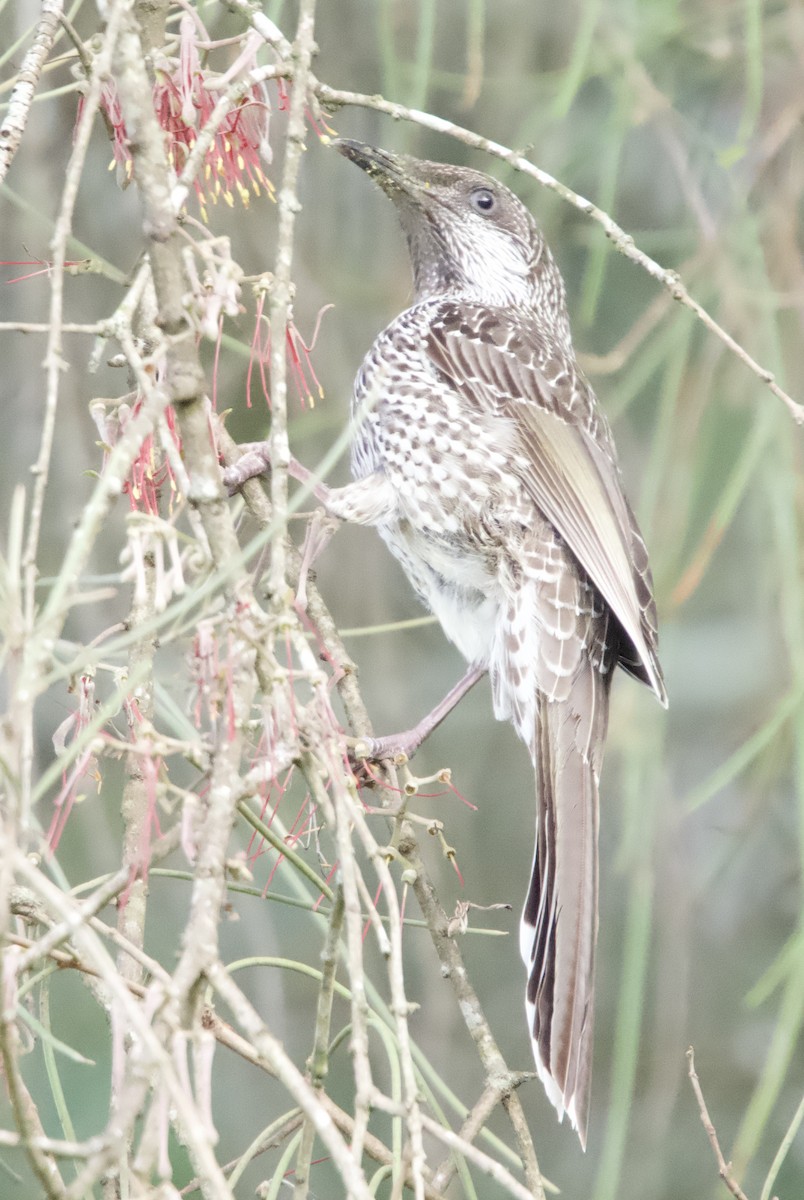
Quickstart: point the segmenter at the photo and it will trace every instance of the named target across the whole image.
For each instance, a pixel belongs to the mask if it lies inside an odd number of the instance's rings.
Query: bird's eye
[[[479,212],[485,215],[490,213],[495,209],[497,202],[496,196],[489,188],[481,187],[473,190],[470,196],[470,201],[473,207]]]

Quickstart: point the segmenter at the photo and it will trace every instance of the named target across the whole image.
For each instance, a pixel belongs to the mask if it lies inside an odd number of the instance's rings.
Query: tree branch
[[[20,143],[42,70],[59,28],[63,7],[63,0],[42,0],[40,17],[35,27],[33,43],[26,53],[17,76],[17,80],[11,95],[5,119],[0,127],[0,184],[5,177]]]
[[[711,1120],[694,1064],[694,1052],[693,1047],[689,1047],[686,1053],[688,1061],[688,1074],[698,1105],[700,1117],[716,1159],[720,1176],[729,1191],[736,1200],[747,1200],[747,1197],[731,1174],[731,1164],[727,1163],[722,1153],[715,1128]]]
[[[773,373],[759,363],[690,295],[677,272],[663,267],[635,245],[633,240],[608,214],[512,149],[437,116],[374,96],[335,89],[317,81],[315,88],[318,99],[324,104],[336,107],[351,105],[368,108],[446,135],[500,159],[516,170],[527,175],[599,224],[617,250],[648,273],[676,300],[695,314],[705,327],[725,344],[727,348],[785,404],[797,425],[804,425],[804,406],[794,400],[778,384]]]

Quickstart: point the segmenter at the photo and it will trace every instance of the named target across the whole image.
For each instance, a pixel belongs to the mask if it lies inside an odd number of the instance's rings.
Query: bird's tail
[[[569,697],[558,701],[539,695],[532,749],[536,774],[537,832],[531,880],[520,928],[520,949],[528,972],[526,1006],[538,1073],[561,1120],[565,1111],[585,1148],[590,1095],[594,1009],[595,955],[598,919],[598,775],[606,731],[610,674],[604,677],[588,663],[573,683]]]

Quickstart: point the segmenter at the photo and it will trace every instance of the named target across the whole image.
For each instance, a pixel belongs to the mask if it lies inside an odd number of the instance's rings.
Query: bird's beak
[[[392,200],[398,200],[403,197],[412,198],[421,192],[423,185],[406,170],[404,158],[370,145],[349,139],[334,139],[331,144],[340,153],[366,172]]]

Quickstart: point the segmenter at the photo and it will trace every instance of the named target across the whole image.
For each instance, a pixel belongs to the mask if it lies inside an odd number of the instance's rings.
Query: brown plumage
[[[536,844],[532,875],[521,924],[521,950],[527,971],[526,1007],[538,1072],[560,1117],[566,1111],[585,1145],[591,1073],[597,900],[598,782],[606,734],[610,681],[616,664],[646,683],[667,703],[657,652],[656,615],[646,549],[623,491],[609,427],[574,358],[561,276],[531,215],[509,189],[476,171],[398,156],[355,142],[339,141],[335,147],[369,174],[394,202],[408,239],[415,284],[414,302],[379,335],[356,378],[353,470],[358,482],[330,495],[329,508],[345,518],[375,524],[418,592],[473,668],[489,670],[496,717],[510,719],[531,753],[536,773]]]

